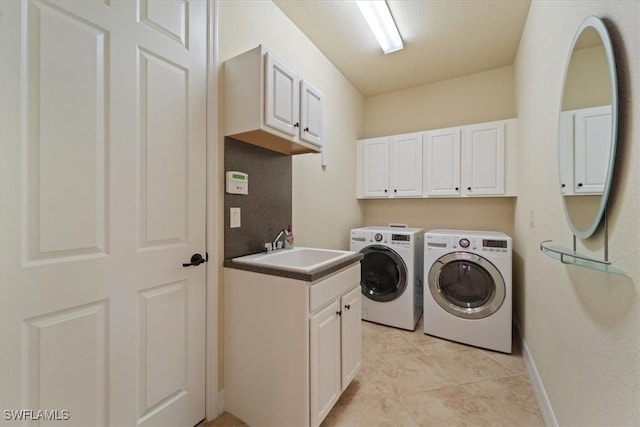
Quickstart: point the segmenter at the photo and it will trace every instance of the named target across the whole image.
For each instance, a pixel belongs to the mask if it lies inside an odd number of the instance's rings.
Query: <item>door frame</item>
[[[219,92],[219,71],[220,65],[218,55],[218,0],[207,0],[207,80],[206,179],[206,246],[212,262],[206,264],[206,333],[205,368],[206,372],[205,391],[206,420],[210,421],[214,419],[224,411],[224,403],[222,393],[219,389],[219,329],[220,325],[219,288],[219,277],[222,262],[220,248],[222,244],[223,226],[219,222],[223,194],[219,192],[220,185],[219,172],[222,157],[220,153],[221,149],[220,139],[222,134],[219,127],[219,104],[218,100]]]

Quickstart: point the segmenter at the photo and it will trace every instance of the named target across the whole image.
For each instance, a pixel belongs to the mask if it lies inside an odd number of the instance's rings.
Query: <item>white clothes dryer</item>
[[[423,295],[424,230],[416,228],[390,227],[365,227],[351,230],[350,250],[364,254],[361,264],[362,319],[381,324],[414,331],[422,313]]]
[[[425,234],[425,265],[424,320],[424,333],[475,346],[508,353],[512,352],[512,239],[504,233],[494,232],[459,230],[431,230]]]

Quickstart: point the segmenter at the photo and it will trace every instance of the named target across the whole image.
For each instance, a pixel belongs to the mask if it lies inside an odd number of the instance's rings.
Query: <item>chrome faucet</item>
[[[276,236],[271,243],[268,243],[264,246],[266,247],[266,251],[269,252],[273,250],[276,250],[283,249],[284,245],[284,239],[283,237],[286,236],[287,230],[283,229],[278,232]],[[282,240],[279,239],[283,238]]]
[[[275,249],[279,240],[286,235],[287,230],[285,229],[281,229],[283,230],[280,230],[272,242],[273,248]],[[282,241],[284,246],[284,238]]]

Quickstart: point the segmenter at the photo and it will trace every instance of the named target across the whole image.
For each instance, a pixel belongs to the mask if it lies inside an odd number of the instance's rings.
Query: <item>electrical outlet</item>
[[[241,211],[239,207],[237,208],[232,207],[231,209],[230,207],[230,228],[240,228],[241,226]]]

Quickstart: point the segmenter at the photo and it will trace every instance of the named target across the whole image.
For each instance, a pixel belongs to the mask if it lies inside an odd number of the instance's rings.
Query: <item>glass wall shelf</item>
[[[573,265],[597,271],[618,275],[627,276],[624,271],[612,266],[610,261],[596,259],[579,253],[574,250],[569,249],[559,245],[554,244],[551,240],[540,242],[540,249],[544,254],[565,264]]]

